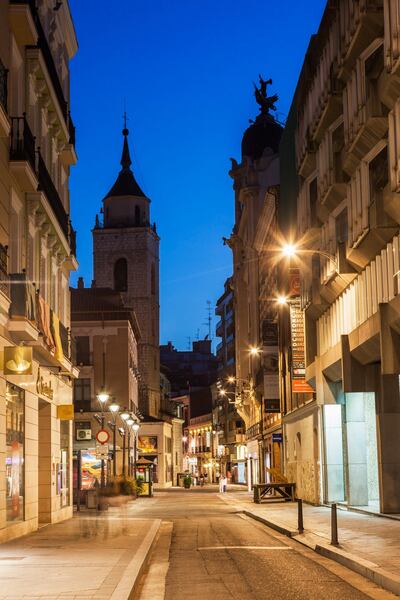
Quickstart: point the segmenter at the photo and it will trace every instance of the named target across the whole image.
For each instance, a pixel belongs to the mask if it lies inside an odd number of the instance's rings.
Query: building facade
[[[276,410],[279,405],[278,383],[277,336],[276,292],[275,271],[266,258],[271,240],[270,230],[274,227],[276,189],[279,184],[279,144],[283,128],[269,113],[278,97],[267,95],[267,82],[260,77],[260,87],[255,89],[255,96],[261,112],[244,134],[242,142],[242,159],[240,165],[233,159],[230,174],[234,181],[235,201],[235,223],[232,234],[227,242],[232,250],[234,268],[232,282],[234,298],[235,332],[235,382],[232,389],[235,395],[237,411],[245,423],[248,467],[247,480],[249,486],[267,478],[265,467],[270,468],[278,453],[273,451],[272,434],[279,421],[274,422],[277,412],[267,421],[267,438],[263,440],[264,415],[265,411]]]
[[[128,130],[124,127],[123,134],[124,138],[121,162],[122,168],[113,186],[103,200],[103,223],[97,218],[93,231],[94,280],[97,287],[108,287],[112,281],[113,289],[121,293],[125,302],[132,307],[137,317],[141,336],[138,349],[139,355],[138,365],[142,380],[139,397],[139,407],[143,415],[158,418],[160,405],[159,311],[159,240],[155,224],[150,222],[150,202],[137,183],[130,167],[131,163],[128,144]]]
[[[0,375],[1,417],[0,424],[0,541],[27,534],[43,523],[55,522],[72,516],[72,426],[71,422],[72,382],[77,373],[72,363],[69,304],[69,274],[78,267],[75,256],[75,236],[70,223],[69,176],[71,167],[76,161],[74,128],[69,112],[69,62],[78,48],[68,2],[63,2],[58,11],[53,11],[53,2],[42,1],[37,9],[34,3],[6,2],[0,5],[0,354],[1,358]]]
[[[235,328],[234,305],[234,295],[232,287],[232,278],[228,278],[224,285],[224,292],[217,301],[215,313],[220,318],[216,326],[216,336],[221,338],[221,342],[217,346],[218,372],[219,386],[213,392],[213,429],[215,433],[215,442],[216,454],[220,463],[220,473],[230,475],[230,480],[234,483],[246,483],[246,454],[245,427],[244,422],[238,413],[232,398],[232,390],[226,395],[221,395],[220,389],[230,388],[229,378],[235,377],[236,372],[235,365]]]
[[[136,318],[132,309],[124,304],[120,293],[108,288],[84,288],[81,278],[78,289],[71,289],[71,319],[72,331],[76,344],[76,360],[80,371],[79,378],[74,381],[74,401],[75,421],[74,442],[75,460],[80,449],[82,457],[82,489],[86,490],[95,487],[95,480],[99,480],[99,459],[96,455],[96,434],[101,428],[101,422],[98,418],[102,408],[97,396],[101,389],[110,393],[109,403],[104,406],[105,413],[104,426],[110,437],[108,445],[109,455],[106,461],[106,476],[112,474],[113,448],[113,416],[108,407],[111,402],[117,403],[120,409],[116,416],[116,473],[120,476],[124,470],[128,474],[128,455],[132,459],[135,444],[134,435],[130,435],[129,444],[124,424],[119,415],[123,410],[135,416],[138,412],[139,393],[138,346],[140,335]],[[91,463],[90,469],[85,467]]]
[[[341,0],[327,5],[319,30],[310,42],[295,94],[295,166],[297,178],[297,237],[293,240],[299,251],[288,267],[299,270],[301,282],[301,304],[289,300],[289,310],[294,319],[303,318],[305,335],[303,352],[304,380],[314,390],[288,405],[284,419],[286,447],[286,470],[296,481],[299,496],[313,502],[338,502],[386,513],[397,513],[400,508],[400,492],[397,484],[400,468],[400,446],[397,433],[400,419],[398,334],[399,328],[399,186],[398,182],[400,93],[398,46],[399,23],[397,3],[391,1],[361,2]],[[304,248],[313,252],[302,255]]]

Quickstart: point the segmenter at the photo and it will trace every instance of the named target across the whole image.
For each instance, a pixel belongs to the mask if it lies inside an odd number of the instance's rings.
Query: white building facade
[[[55,522],[72,516],[72,380],[78,374],[72,365],[70,324],[69,274],[77,267],[75,256],[75,236],[69,220],[69,168],[76,162],[74,129],[69,112],[69,62],[78,48],[68,3],[64,1],[58,11],[53,10],[54,3],[43,1],[38,4],[7,1],[0,4],[0,397],[0,542],[36,530],[39,523]]]

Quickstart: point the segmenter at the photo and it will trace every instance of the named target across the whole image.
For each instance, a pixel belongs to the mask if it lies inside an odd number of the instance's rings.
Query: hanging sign
[[[32,347],[22,346],[6,346],[4,349],[4,375],[30,375],[33,373],[32,368],[33,357],[32,356]]]
[[[57,406],[57,418],[60,420],[73,420],[74,418],[74,406],[73,404],[69,404],[67,405],[61,405]]]

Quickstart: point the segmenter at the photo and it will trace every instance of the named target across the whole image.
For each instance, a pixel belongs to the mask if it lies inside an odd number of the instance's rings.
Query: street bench
[[[262,500],[270,500],[275,499],[279,496],[286,501],[290,500],[291,501],[295,501],[295,490],[296,484],[288,482],[272,482],[270,483],[255,484],[253,487],[254,499],[254,503],[261,503]],[[266,498],[267,495],[270,498]]]

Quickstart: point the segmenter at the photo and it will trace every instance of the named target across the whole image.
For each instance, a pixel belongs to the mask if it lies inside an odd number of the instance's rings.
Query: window
[[[114,266],[114,290],[119,291],[127,291],[127,260],[124,258],[119,258],[116,262]]]
[[[84,378],[80,379],[74,379],[74,403],[76,411],[90,411],[91,407],[91,380],[88,378]]]
[[[335,226],[336,234],[336,239],[338,244],[345,244],[348,239],[348,223],[347,208],[340,212],[340,213],[336,218]]]
[[[316,227],[319,225],[319,221],[317,213],[318,191],[317,179],[316,177],[309,183],[309,201],[310,209],[311,227]]]
[[[89,336],[78,336],[74,339],[76,339],[76,354],[77,352],[76,359],[78,365],[91,365],[90,356],[90,341]]]
[[[6,521],[10,523],[24,519],[24,423],[25,419],[24,410],[24,391],[13,385],[7,382],[6,395],[6,443],[5,464],[6,486]]]
[[[136,226],[140,226],[140,220],[141,222],[140,213],[140,208],[137,204],[135,207],[135,224]]]

